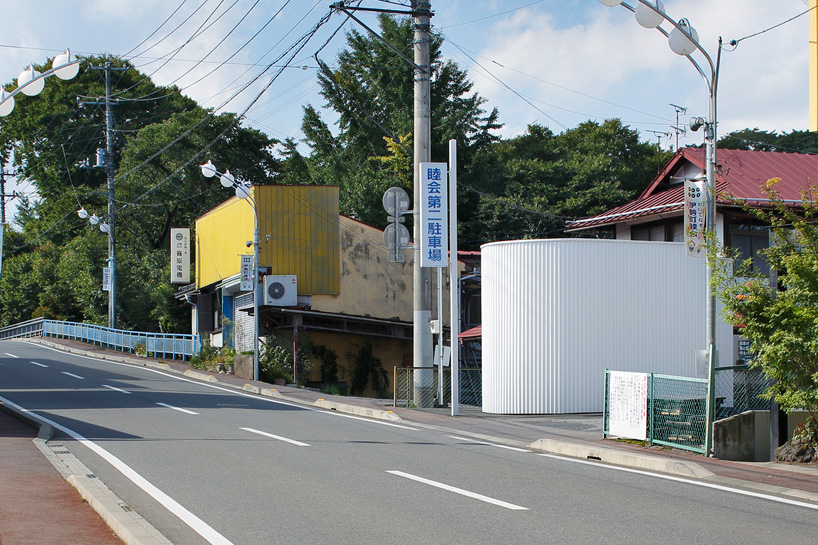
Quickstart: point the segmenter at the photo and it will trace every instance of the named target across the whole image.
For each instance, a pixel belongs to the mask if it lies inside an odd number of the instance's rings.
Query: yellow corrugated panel
[[[293,274],[298,276],[298,292],[303,295],[322,294],[338,294],[340,289],[339,214],[338,188],[331,186],[254,186],[251,193],[256,202],[259,219],[259,255],[261,267],[271,267],[273,274]],[[253,239],[254,213],[248,202],[232,198],[196,221],[196,287],[204,287],[239,273],[241,254],[253,254],[245,243]]]

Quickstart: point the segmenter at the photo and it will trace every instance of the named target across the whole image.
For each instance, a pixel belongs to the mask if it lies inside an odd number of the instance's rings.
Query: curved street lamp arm
[[[690,41],[695,47],[706,59],[710,68],[710,78],[696,61],[689,54],[685,55],[705,81],[711,93],[715,93],[716,84],[718,73],[717,67],[713,62],[711,57],[698,41],[691,39]],[[681,26],[675,21],[664,13],[656,9],[655,6],[645,0],[632,0],[642,4],[660,16],[678,30],[687,34]],[[635,8],[623,1],[620,5],[635,14]],[[667,38],[669,38],[669,33],[660,27],[656,27],[656,30],[663,34]]]
[[[44,79],[53,75],[58,71],[67,67],[79,64],[83,61],[78,59],[77,60],[52,68],[42,73],[10,92],[6,94],[4,99],[0,102],[0,106],[8,100],[12,98],[37,81]]]

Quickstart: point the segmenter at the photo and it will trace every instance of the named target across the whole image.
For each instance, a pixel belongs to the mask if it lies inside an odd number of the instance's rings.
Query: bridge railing
[[[165,359],[189,359],[200,352],[202,343],[200,335],[153,333],[113,329],[92,324],[58,321],[40,318],[0,328],[0,339],[16,338],[38,336],[71,339],[125,352]]]

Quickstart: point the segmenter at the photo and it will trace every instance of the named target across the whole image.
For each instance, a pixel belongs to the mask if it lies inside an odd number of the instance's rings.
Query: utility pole
[[[0,213],[0,224],[5,225],[6,223],[6,199],[10,197],[13,199],[16,195],[16,193],[6,194],[5,187],[6,179],[6,175],[15,176],[16,172],[7,172],[0,164],[0,206],[1,204]]]
[[[421,194],[420,162],[431,162],[431,149],[430,32],[431,4],[430,0],[412,0],[411,5],[414,29],[414,141],[414,173],[413,177],[414,193],[414,276],[413,285],[414,299],[413,342],[414,367],[431,367],[434,354],[433,339],[430,327],[432,304],[431,269],[421,267],[420,242],[422,238],[422,228],[419,215]],[[415,402],[420,406],[424,406],[426,398],[432,398],[424,392],[434,388],[431,370],[416,372],[414,384],[415,392]]]
[[[108,221],[107,226],[110,275],[109,294],[108,317],[109,328],[116,329],[116,261],[115,228],[114,158],[114,119],[112,107],[120,101],[111,99],[111,71],[126,71],[126,67],[118,68],[112,66],[110,62],[106,62],[104,66],[98,67],[91,67],[92,70],[105,70],[105,76],[106,94],[104,103],[99,100],[92,102],[84,102],[80,104],[100,105],[105,104],[106,122],[106,148],[104,169],[107,177],[107,210]]]

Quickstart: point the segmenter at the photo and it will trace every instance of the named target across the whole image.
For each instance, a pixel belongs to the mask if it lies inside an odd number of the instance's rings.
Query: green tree
[[[304,157],[293,142],[285,142],[282,152],[286,159],[283,169],[296,183],[338,185],[340,189],[341,212],[381,228],[385,226],[386,218],[381,202],[383,192],[391,186],[399,186],[411,192],[412,155],[413,109],[413,68],[380,40],[352,29],[347,35],[347,48],[338,53],[337,68],[331,69],[322,63],[318,81],[327,106],[338,114],[338,129],[335,135],[313,106],[305,107],[302,128],[310,154]],[[487,113],[482,109],[485,100],[472,91],[472,85],[465,72],[450,61],[443,61],[441,52],[442,38],[434,35],[431,45],[432,72],[431,79],[432,158],[441,159],[447,156],[448,141],[454,137],[458,143],[458,160],[464,173],[469,171],[469,165],[475,153],[498,139],[491,132],[500,127],[496,109]],[[411,59],[414,39],[411,19],[383,16],[379,17],[380,35]]]
[[[710,258],[714,269],[713,282],[717,295],[724,305],[724,315],[729,322],[740,328],[741,334],[748,338],[756,355],[751,365],[761,368],[772,383],[765,395],[773,396],[782,408],[787,411],[802,408],[810,411],[812,441],[818,446],[818,429],[816,425],[818,413],[818,284],[818,228],[815,223],[818,206],[815,193],[804,194],[805,204],[803,214],[797,214],[782,201],[775,188],[778,178],[766,182],[765,190],[772,202],[773,210],[768,212],[755,210],[754,214],[771,225],[771,238],[777,242],[762,253],[772,269],[780,271],[779,286],[771,286],[767,278],[749,272],[749,261],[733,271],[733,255],[716,252],[722,256]]]
[[[526,133],[518,137],[502,141],[481,152],[475,161],[483,175],[474,177],[472,183],[478,190],[495,195],[494,199],[481,197],[477,215],[463,226],[463,238],[467,245],[477,232],[476,243],[495,240],[554,237],[564,235],[565,220],[596,214],[622,204],[634,198],[649,182],[656,173],[657,151],[653,145],[639,140],[638,132],[622,124],[621,120],[613,119],[600,124],[591,120],[557,135],[541,125],[530,125]],[[663,152],[662,157],[669,158],[669,152]]]
[[[210,158],[221,167],[257,184],[276,183],[280,164],[271,153],[275,142],[256,130],[244,128],[234,114],[214,115],[180,94],[176,87],[159,87],[124,61],[111,57],[90,57],[83,60],[86,68],[76,79],[65,82],[52,77],[39,97],[20,97],[12,115],[0,119],[0,157],[5,165],[11,163],[36,190],[36,197],[21,202],[16,219],[23,231],[7,238],[0,309],[7,323],[39,316],[66,320],[107,323],[107,293],[101,291],[101,272],[108,258],[106,238],[74,213],[80,205],[102,217],[107,211],[107,178],[102,169],[85,167],[97,148],[106,146],[104,107],[77,104],[77,97],[90,102],[105,96],[104,71],[90,69],[110,62],[113,66],[129,68],[113,77],[112,94],[118,101],[113,113],[116,121],[114,145],[117,264],[118,326],[148,331],[188,331],[189,317],[173,297],[176,287],[170,284],[169,228],[193,226],[195,218],[231,196],[218,183],[206,182],[197,166]]]

